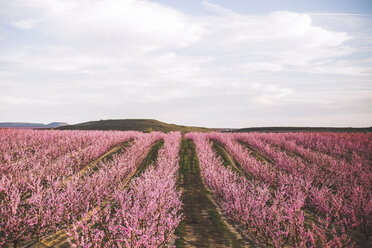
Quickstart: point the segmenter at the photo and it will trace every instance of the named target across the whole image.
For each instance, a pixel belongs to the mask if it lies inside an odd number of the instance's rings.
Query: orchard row
[[[195,145],[201,175],[206,186],[229,221],[248,239],[260,246],[275,247],[341,247],[364,246],[372,234],[372,201],[371,197],[372,179],[372,134],[294,133],[186,133],[183,138],[179,132],[166,133],[154,132],[150,133],[103,131],[53,131],[0,129],[0,246],[31,247],[40,244],[56,246],[50,243],[53,235],[65,238],[72,247],[172,247],[176,238],[175,231],[183,219],[181,194],[183,189],[177,186],[181,138],[192,140]]]

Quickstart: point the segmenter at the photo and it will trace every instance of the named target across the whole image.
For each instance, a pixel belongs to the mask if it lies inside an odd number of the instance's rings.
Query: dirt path
[[[244,242],[239,236],[239,234],[235,233],[224,220],[218,210],[209,193],[206,189],[201,178],[200,170],[194,145],[191,141],[187,141],[183,139],[181,145],[180,153],[179,186],[182,191],[183,213],[185,217],[176,231],[176,235],[180,237],[176,242],[176,247],[245,247]]]
[[[241,166],[228,152],[222,144],[216,140],[214,140],[212,139],[211,141],[213,145],[212,146],[213,149],[217,156],[220,156],[222,160],[224,166],[232,170],[240,175],[244,176],[249,179],[250,177],[246,171]]]
[[[251,155],[261,162],[266,163],[267,163],[273,167],[274,169],[276,168],[276,164],[275,161],[274,161],[263,154],[263,153],[256,149],[250,146],[247,142],[239,140],[237,140],[238,143],[244,147],[249,151]]]

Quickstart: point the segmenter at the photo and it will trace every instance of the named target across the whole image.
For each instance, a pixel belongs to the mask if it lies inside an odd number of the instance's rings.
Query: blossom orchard
[[[176,186],[179,159],[178,155],[181,137],[180,133],[171,133],[164,136],[164,145],[161,149],[158,156],[157,163],[149,167],[139,176],[133,179],[129,184],[128,189],[120,187],[113,192],[110,202],[105,208],[100,208],[96,209],[91,213],[87,209],[81,221],[77,222],[69,231],[71,238],[71,243],[77,247],[163,247],[169,244],[175,229],[181,221],[182,215],[180,212],[181,208],[180,192],[177,191]]]
[[[279,147],[272,139],[281,136],[276,134],[227,134],[217,133],[201,134],[193,133],[186,136],[195,142],[201,167],[206,183],[212,190],[231,219],[242,227],[247,233],[254,234],[257,242],[269,246],[281,247],[285,245],[304,246],[317,246],[326,247],[343,246],[348,247],[353,245],[351,235],[354,230],[365,234],[366,238],[370,236],[371,225],[370,221],[371,209],[371,199],[367,184],[363,186],[355,182],[359,179],[368,183],[371,177],[371,169],[363,165],[344,161],[338,156],[338,163],[331,163],[336,157],[317,151],[314,156],[314,151],[297,145],[298,151],[283,147]],[[225,168],[212,147],[211,141],[220,142],[234,158],[245,172],[245,176],[235,173],[229,168]],[[337,169],[331,167],[338,166],[342,163],[346,179],[340,182],[345,185],[336,185],[335,176]],[[317,155],[322,157],[323,163],[318,160],[311,160]],[[310,154],[298,153],[301,149],[307,150]],[[258,159],[257,154],[262,154],[266,160]],[[263,142],[263,136],[272,138]],[[353,167],[364,168],[359,170]],[[324,160],[325,155],[329,160]],[[371,143],[366,142],[365,146]]]
[[[80,211],[85,209],[88,202],[100,203],[99,190],[105,186],[100,182],[108,182],[107,178],[102,179],[112,174],[106,169],[80,179],[71,167],[82,168],[87,162],[97,158],[111,147],[134,138],[135,142],[132,149],[128,149],[126,156],[130,162],[136,162],[142,154],[156,139],[160,139],[162,135],[158,133],[147,135],[135,132],[111,132],[89,131],[44,131],[22,130],[1,130],[5,135],[0,137],[5,141],[1,150],[1,165],[2,171],[0,181],[0,215],[1,219],[0,226],[0,243],[14,243],[15,247],[20,242],[34,239],[41,240],[49,231],[63,228],[80,215]],[[62,147],[64,144],[70,148],[61,149],[60,156],[58,156],[58,150],[49,147],[53,146]],[[30,160],[26,157],[19,156],[19,154],[29,154]],[[120,178],[111,177],[111,183]],[[80,156],[75,155],[78,150]],[[44,156],[33,155],[39,153]],[[123,170],[123,177],[127,171]],[[14,148],[9,151],[5,148]],[[128,167],[126,164],[121,167]],[[102,163],[100,167],[105,167]],[[67,176],[70,180],[65,180]],[[35,142],[32,137],[36,138]]]
[[[177,132],[165,133],[157,132],[71,131],[0,129],[0,246],[10,245],[17,246],[40,241],[55,231],[64,231],[73,247],[171,247],[176,237],[175,230],[183,218],[181,196],[177,183],[181,134]],[[213,133],[186,133],[185,138],[194,141],[203,180],[224,212],[245,235],[261,246],[274,247],[351,247],[356,243],[355,234],[364,235],[366,240],[371,236],[372,202],[371,196],[372,180],[371,158],[372,134],[296,133]],[[157,160],[145,168],[140,168],[144,159],[154,144],[161,140],[165,141],[158,153]],[[223,163],[221,153],[225,151],[231,156],[233,163]],[[117,152],[104,159],[97,159],[115,147]],[[217,143],[223,149],[214,149],[213,143]]]

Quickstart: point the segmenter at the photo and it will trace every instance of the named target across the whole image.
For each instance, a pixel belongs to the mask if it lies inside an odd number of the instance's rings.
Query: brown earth
[[[247,247],[247,243],[240,236],[225,220],[205,186],[202,179],[194,145],[192,141],[182,140],[180,152],[180,164],[178,185],[182,191],[183,213],[185,217],[176,231],[176,235],[180,237],[176,242],[176,247]]]

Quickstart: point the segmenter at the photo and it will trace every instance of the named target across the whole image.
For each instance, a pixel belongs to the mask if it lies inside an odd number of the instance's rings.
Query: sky
[[[372,124],[372,0],[228,0],[156,0],[0,0],[0,122],[43,122],[63,121],[71,124],[103,119],[150,118],[176,124],[213,127],[304,126],[366,127]]]

